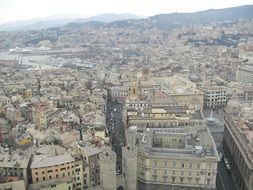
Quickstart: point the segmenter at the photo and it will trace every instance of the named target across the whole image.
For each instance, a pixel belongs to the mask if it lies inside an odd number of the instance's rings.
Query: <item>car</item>
[[[223,158],[225,164],[229,164],[229,163],[226,157]]]
[[[228,164],[226,164],[226,168],[228,173],[232,172],[231,171],[231,166]]]

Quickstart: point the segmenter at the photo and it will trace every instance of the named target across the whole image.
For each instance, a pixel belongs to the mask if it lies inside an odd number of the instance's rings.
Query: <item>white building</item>
[[[238,66],[236,76],[236,81],[242,84],[247,85],[253,85],[253,67],[251,66],[245,65],[247,66]]]

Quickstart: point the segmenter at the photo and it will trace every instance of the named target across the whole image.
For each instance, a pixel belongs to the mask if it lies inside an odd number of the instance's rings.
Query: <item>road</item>
[[[234,183],[230,173],[227,170],[225,164],[223,160],[221,160],[218,164],[218,172],[217,176],[216,183],[217,190],[237,190]]]
[[[107,127],[109,132],[110,130],[110,143],[112,147],[112,151],[113,149],[116,153],[117,157],[117,173],[121,173],[122,171],[122,147],[124,144],[124,127],[122,119],[122,104],[118,103],[117,101],[113,101],[109,99],[108,98],[107,105]]]

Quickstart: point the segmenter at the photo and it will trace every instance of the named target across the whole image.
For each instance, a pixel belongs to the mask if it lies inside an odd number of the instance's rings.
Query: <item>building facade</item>
[[[236,185],[238,190],[252,190],[253,188],[253,141],[252,143],[253,135],[253,114],[252,116],[253,110],[253,106],[252,102],[245,102],[239,103],[236,99],[232,99],[228,104],[226,108],[225,122],[224,141],[224,156],[228,161],[231,168],[231,173]]]
[[[238,66],[236,76],[236,81],[242,84],[247,85],[253,85],[253,67],[251,66],[246,65],[244,66]]]
[[[212,109],[217,108],[221,108],[226,106],[227,100],[226,89],[224,87],[214,86],[207,86],[203,87],[199,87],[204,93],[204,107],[206,108],[210,108]]]

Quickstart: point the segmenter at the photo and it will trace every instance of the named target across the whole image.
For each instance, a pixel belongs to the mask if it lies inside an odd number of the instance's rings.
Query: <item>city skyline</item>
[[[69,1],[62,1],[56,0],[52,2],[48,0],[43,1],[39,0],[34,1],[30,0],[21,1],[13,0],[8,1],[6,0],[0,0],[1,4],[0,11],[0,23],[2,24],[14,21],[21,20],[27,20],[35,18],[50,17],[52,16],[57,17],[83,17],[83,18],[97,15],[107,13],[117,13],[115,14],[130,13],[135,14],[142,17],[146,17],[158,14],[162,14],[176,12],[195,12],[210,9],[216,9],[232,7],[244,5],[253,3],[252,0],[244,0],[239,2],[235,0],[229,1],[225,0],[217,1],[207,1],[191,0],[193,1],[180,0],[176,2],[159,0],[151,0],[145,1],[141,0],[137,2],[133,0],[126,1],[122,0],[114,1],[116,0],[110,0],[100,1],[102,0],[86,1],[77,0]]]

